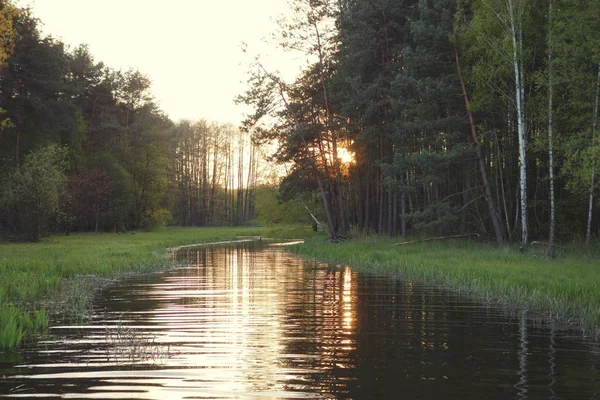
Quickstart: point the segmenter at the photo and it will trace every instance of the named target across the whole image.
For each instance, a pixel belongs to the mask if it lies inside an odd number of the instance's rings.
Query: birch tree
[[[527,193],[527,166],[526,143],[525,108],[525,97],[522,54],[523,42],[523,30],[522,25],[524,0],[508,0],[506,3],[509,20],[508,26],[512,44],[512,64],[514,72],[515,88],[515,97],[519,146],[519,157],[520,161],[519,176],[520,200],[521,222],[521,245],[526,246],[528,239]]]
[[[586,235],[586,240],[588,244],[591,236],[591,232],[593,211],[594,196],[595,180],[595,175],[596,163],[595,158],[592,161],[589,195],[588,213]],[[600,63],[598,66],[598,75],[596,85],[596,90],[594,108],[592,128],[592,148],[594,148],[596,141],[596,133],[598,117],[598,112],[600,88]]]
[[[549,0],[548,19],[548,104],[548,146],[549,168],[550,207],[549,240],[548,251],[550,256],[552,255],[555,232],[555,203],[554,180],[554,165],[553,142],[553,84],[552,55],[552,24],[553,0]]]
[[[471,53],[470,61],[476,65],[470,65],[477,75],[474,79],[479,87],[478,91],[479,97],[491,88],[502,96],[513,105],[516,116],[516,126],[518,142],[519,182],[519,210],[521,221],[521,244],[523,248],[528,243],[527,161],[527,140],[525,87],[526,83],[524,68],[524,49],[523,36],[526,0],[476,0],[471,3],[472,11],[472,16],[470,20],[463,23],[468,27],[461,32],[462,40],[473,48],[467,50]],[[508,86],[509,78],[512,83]]]

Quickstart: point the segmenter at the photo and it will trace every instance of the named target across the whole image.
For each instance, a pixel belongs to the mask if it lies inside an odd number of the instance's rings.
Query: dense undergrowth
[[[573,242],[556,250],[556,257],[548,259],[544,256],[545,246],[531,246],[522,254],[516,246],[485,244],[462,240],[417,243],[403,246],[392,246],[397,240],[367,237],[332,245],[324,245],[323,239],[314,238],[294,247],[294,251],[301,255],[329,262],[348,264],[359,270],[396,275],[406,279],[414,279],[442,285],[452,289],[473,295],[485,301],[498,302],[509,306],[524,307],[562,323],[565,327],[579,329],[597,336],[600,332],[600,247]]]
[[[47,329],[50,316],[55,320],[83,320],[89,317],[93,291],[110,278],[129,273],[141,273],[168,266],[169,258],[165,249],[184,245],[233,239],[237,236],[254,235],[285,237],[303,236],[307,231],[300,227],[267,228],[253,227],[230,227],[226,228],[170,228],[155,232],[143,232],[120,234],[79,234],[67,236],[55,236],[39,243],[0,243],[0,348],[13,348],[31,340]]]

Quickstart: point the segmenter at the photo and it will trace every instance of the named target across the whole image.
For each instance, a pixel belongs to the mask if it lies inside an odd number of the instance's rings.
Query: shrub
[[[169,211],[164,208],[160,208],[155,210],[149,211],[144,214],[143,221],[144,228],[148,231],[154,231],[164,227],[170,223],[173,219],[172,215]]]

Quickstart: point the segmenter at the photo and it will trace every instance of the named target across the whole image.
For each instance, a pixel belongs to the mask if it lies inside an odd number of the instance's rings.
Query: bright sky
[[[44,23],[43,32],[58,38],[68,45],[74,47],[83,43],[88,44],[96,62],[101,61],[112,68],[125,70],[132,67],[147,75],[152,81],[152,91],[160,106],[173,120],[186,119],[196,120],[203,118],[212,121],[239,123],[242,118],[243,107],[234,105],[233,98],[245,90],[247,66],[254,55],[260,54],[264,64],[273,69],[278,69],[288,77],[298,72],[298,62],[293,60],[293,56],[274,49],[273,45],[266,45],[260,41],[276,29],[273,19],[285,11],[287,2],[283,0],[171,0],[166,2],[151,0],[20,0],[17,4],[31,7],[35,16]],[[241,51],[241,42],[248,42],[248,53]]]

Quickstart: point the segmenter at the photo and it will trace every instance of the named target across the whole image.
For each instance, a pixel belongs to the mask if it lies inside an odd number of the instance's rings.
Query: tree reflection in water
[[[130,398],[331,398],[342,399],[401,398],[506,398],[525,397],[588,398],[596,396],[599,358],[586,341],[557,332],[554,326],[531,325],[525,310],[517,319],[507,312],[439,288],[389,277],[360,274],[348,267],[302,260],[268,243],[245,243],[181,249],[174,260],[176,267],[160,273],[130,279],[104,291],[94,304],[99,312],[89,326],[52,326],[50,336],[35,349],[1,364],[0,392],[15,395]],[[171,352],[161,363],[133,362],[106,363],[107,340],[103,340],[107,327],[114,327],[123,322],[133,337],[152,338],[152,343]],[[126,342],[121,342],[119,350],[129,355]]]

